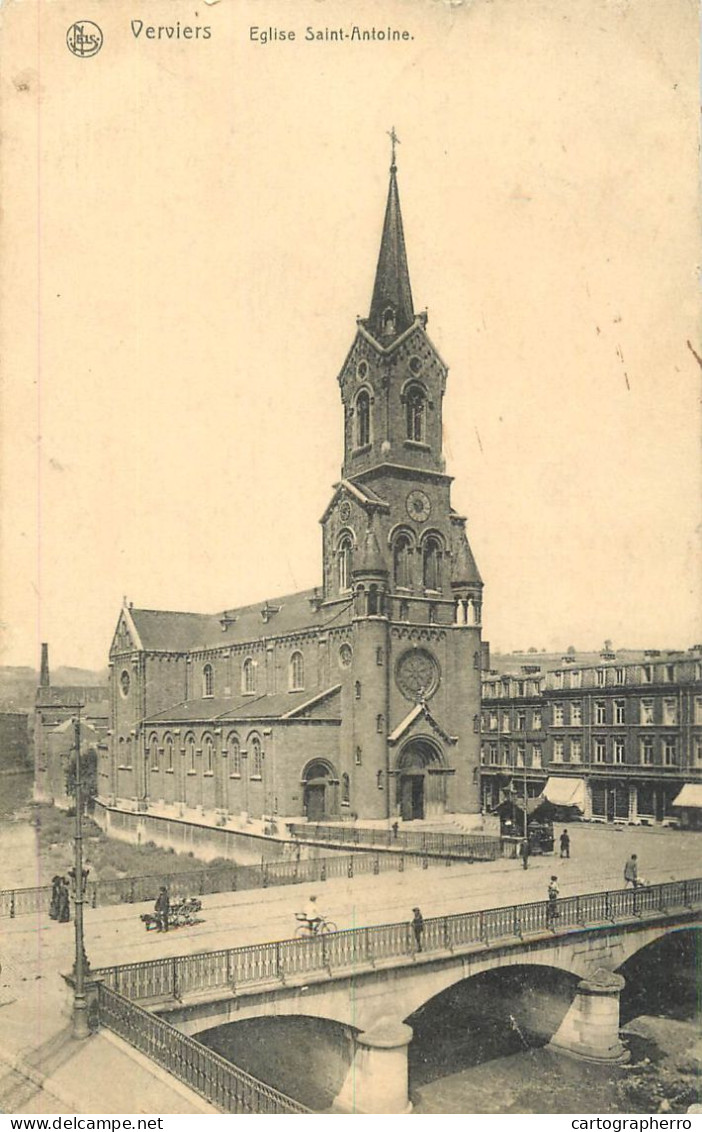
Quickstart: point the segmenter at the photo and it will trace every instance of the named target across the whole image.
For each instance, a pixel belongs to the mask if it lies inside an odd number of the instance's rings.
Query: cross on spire
[[[394,171],[396,167],[396,145],[400,143],[400,139],[397,137],[394,126],[387,133],[391,140],[392,149],[391,152],[391,167]]]

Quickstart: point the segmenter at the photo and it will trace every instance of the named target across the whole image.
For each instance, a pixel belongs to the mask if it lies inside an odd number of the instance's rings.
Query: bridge
[[[546,966],[577,976],[579,981],[571,1004],[550,1044],[562,1052],[595,1061],[615,1061],[627,1055],[619,1039],[619,996],[625,981],[616,971],[638,951],[672,932],[698,927],[702,905],[702,877],[641,888],[591,893],[559,900],[555,906],[544,901],[426,919],[419,950],[410,924],[403,922],[356,928],[308,940],[287,940],[105,968],[95,973],[108,993],[174,1028],[183,1039],[226,1023],[263,1016],[306,1015],[341,1023],[354,1033],[354,1051],[345,1082],[335,1100],[336,1111],[394,1114],[408,1110],[407,1051],[413,1032],[404,1020],[443,990],[492,968],[526,964]]]

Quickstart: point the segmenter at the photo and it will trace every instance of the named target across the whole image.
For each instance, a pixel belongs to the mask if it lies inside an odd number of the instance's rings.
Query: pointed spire
[[[40,681],[39,683],[40,687],[50,687],[50,676],[48,650],[48,643],[42,643],[41,648],[41,658]]]
[[[453,585],[482,585],[482,580],[474,557],[468,541],[464,524],[457,523],[452,538],[453,547],[451,581]]]
[[[374,515],[371,514],[363,542],[361,547],[357,565],[354,570],[354,574],[358,573],[367,574],[387,574],[387,568],[375,530]]]
[[[393,129],[390,135],[392,142],[392,162],[390,168],[390,182],[380,249],[368,323],[369,330],[379,339],[394,339],[412,324],[414,317],[413,304],[400,206],[395,159],[395,146],[398,140]]]

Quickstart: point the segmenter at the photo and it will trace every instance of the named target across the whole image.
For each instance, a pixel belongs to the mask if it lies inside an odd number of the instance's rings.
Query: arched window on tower
[[[409,535],[401,532],[395,539],[393,547],[393,569],[395,586],[409,588],[411,584],[411,540]]]
[[[305,680],[304,677],[304,661],[303,654],[299,651],[295,651],[290,658],[289,677],[289,686],[291,691],[300,690],[304,689]]]
[[[351,585],[352,543],[350,536],[344,535],[339,543],[338,554],[338,565],[339,587],[339,591],[348,591]]]
[[[208,663],[203,668],[202,678],[203,690],[203,697],[212,697],[214,693],[214,674],[212,665]]]
[[[407,439],[418,442],[423,442],[425,438],[426,398],[424,391],[421,386],[413,385],[408,391],[406,397],[406,425]]]
[[[382,326],[382,330],[383,334],[395,334],[395,313],[393,307],[388,307],[383,311]]]
[[[423,567],[423,584],[425,589],[434,590],[439,590],[441,587],[441,573],[440,569],[441,555],[441,546],[436,538],[430,537],[424,542],[422,555]]]
[[[370,398],[367,391],[362,390],[359,394],[356,400],[356,443],[357,447],[364,447],[370,444]]]
[[[341,800],[342,804],[346,805],[350,804],[350,779],[348,774],[344,773],[342,776],[342,781]]]
[[[250,694],[255,692],[255,668],[253,658],[247,658],[244,662],[242,669],[242,692],[245,694]]]
[[[371,616],[382,614],[382,595],[380,594],[377,585],[371,584],[368,591],[367,602],[368,615]]]

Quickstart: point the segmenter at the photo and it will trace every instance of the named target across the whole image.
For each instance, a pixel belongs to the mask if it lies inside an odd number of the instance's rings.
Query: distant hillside
[[[0,666],[0,710],[33,712],[35,695],[39,679],[38,671],[28,666]],[[108,683],[108,670],[95,671],[63,666],[51,672],[51,683],[55,686],[69,685],[76,686],[93,686]]]

